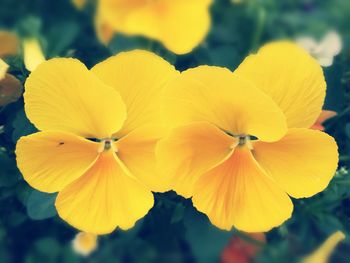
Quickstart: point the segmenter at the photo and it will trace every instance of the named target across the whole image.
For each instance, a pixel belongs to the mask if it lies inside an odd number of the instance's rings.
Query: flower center
[[[117,150],[113,142],[116,140],[112,138],[107,138],[105,139],[101,139],[100,143],[100,147],[98,151],[99,152],[103,152],[108,151],[112,149],[113,151],[117,152]]]

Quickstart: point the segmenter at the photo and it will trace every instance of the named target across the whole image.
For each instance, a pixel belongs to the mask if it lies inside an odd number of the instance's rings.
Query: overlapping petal
[[[16,145],[17,164],[25,179],[32,187],[44,192],[56,192],[61,190],[67,185],[79,177],[83,175],[86,170],[94,163],[98,156],[98,152],[99,144],[69,133],[61,132],[39,132],[34,134],[20,138]]]
[[[212,1],[210,0],[172,0],[158,1],[136,0],[100,0],[98,9],[99,15],[117,31],[127,34],[136,35],[141,35],[161,41],[167,48],[176,53],[181,54],[188,53],[203,40],[210,28],[210,20],[209,7]]]
[[[161,192],[165,190],[162,178],[163,175],[159,174],[156,168],[156,163],[155,148],[158,142],[164,135],[164,128],[154,125],[145,125],[130,132],[115,143],[115,147],[117,150],[117,155],[134,177],[135,177],[149,187],[152,191]]]
[[[116,91],[102,82],[87,69],[82,63],[77,60],[68,58],[57,58],[45,62],[39,65],[37,69],[30,75],[25,84],[25,92],[24,96],[26,113],[31,122],[40,130],[54,130],[70,132],[86,138],[102,138],[109,137],[120,129],[123,124],[126,117],[126,111],[125,106],[121,98]]]
[[[284,115],[276,104],[266,95],[261,91],[253,86],[250,82],[226,69],[217,67],[201,66],[184,72],[167,86],[164,91],[164,97],[162,106],[166,120],[170,126],[176,126],[199,121],[205,121],[213,124],[224,130],[236,135],[241,135],[248,134],[253,135],[264,141],[275,141],[281,138],[286,132],[286,124]]]
[[[269,143],[259,141],[252,144],[254,148],[253,153],[256,159],[263,169],[290,195],[296,198],[309,197],[321,191],[326,188],[336,171],[338,160],[337,146],[335,140],[330,136],[323,132],[314,130],[299,128],[289,130],[286,136],[277,142]]]
[[[326,85],[321,67],[316,60],[309,55],[305,50],[295,44],[281,41],[283,42],[275,42],[268,44],[261,48],[257,54],[248,56],[242,63],[235,72],[240,75],[250,79],[256,86],[267,94],[275,101],[285,114],[289,128],[308,128],[314,123],[321,112],[325,97]]]
[[[151,191],[134,179],[128,176],[122,166],[120,166],[113,151],[108,151],[100,154],[99,158],[91,168],[81,177],[69,185],[58,194],[55,205],[59,215],[66,221],[73,226],[83,231],[95,234],[104,234],[112,232],[118,226],[123,229],[127,229],[133,226],[137,220],[143,217],[153,205],[154,200]]]
[[[127,118],[123,127],[115,136],[122,137],[135,129],[144,125],[151,124],[159,124],[161,121],[159,110],[162,90],[169,80],[176,76],[178,73],[172,65],[160,57],[150,52],[139,50],[121,53],[106,60],[98,64],[92,68],[92,72],[108,85],[112,87],[119,92],[127,108]]]
[[[256,232],[267,231],[274,227],[279,225],[291,216],[293,205],[287,194],[276,184],[271,180],[254,159],[250,151],[247,147],[237,147],[231,157],[221,164],[201,176],[195,186],[194,194],[192,199],[195,207],[200,211],[206,214],[212,223],[220,228],[230,230],[234,225],[237,229],[249,232]]]
[[[226,134],[214,125],[203,122],[198,122],[176,128],[164,139],[159,142],[156,152],[158,163],[158,169],[163,177],[159,180],[164,180],[163,184],[164,186],[174,190],[185,197],[190,197],[193,193],[193,188],[199,176],[221,162],[232,152],[237,140]]]

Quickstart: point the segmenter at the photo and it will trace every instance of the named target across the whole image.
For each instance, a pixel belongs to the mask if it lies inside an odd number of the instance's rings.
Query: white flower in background
[[[342,48],[342,42],[341,37],[338,33],[334,31],[330,31],[319,41],[317,41],[313,38],[308,36],[300,37],[296,39],[296,43],[302,47],[319,62],[320,65],[324,67],[328,67],[332,65],[335,56],[339,54]]]
[[[79,232],[75,237],[72,242],[72,246],[74,251],[78,254],[83,256],[87,256],[91,254],[92,252],[96,250],[98,244],[97,239],[97,235],[84,232]]]

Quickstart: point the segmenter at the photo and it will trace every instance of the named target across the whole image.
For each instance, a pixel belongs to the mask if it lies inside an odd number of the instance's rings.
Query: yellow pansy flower
[[[158,108],[163,87],[177,72],[169,63],[152,53],[138,50],[119,54],[100,63],[89,70],[78,60],[70,58],[55,58],[42,63],[34,70],[26,81],[24,97],[26,114],[32,123],[41,131],[31,135],[20,138],[16,146],[17,164],[25,179],[31,186],[41,191],[50,193],[59,192],[55,204],[59,216],[77,229],[94,234],[103,234],[110,233],[118,226],[123,229],[131,228],[137,220],[144,216],[153,205],[154,200],[151,190],[157,191],[158,183],[155,167],[154,147],[162,132],[157,126],[161,120]]]
[[[338,157],[337,146],[333,138],[323,132],[309,129],[320,114],[325,96],[326,85],[321,68],[317,62],[301,48],[288,42],[276,42],[265,46],[255,55],[248,56],[234,73],[225,68],[204,66],[185,71],[167,86],[164,92],[163,103],[163,110],[169,125],[173,128],[169,135],[160,141],[157,147],[158,169],[166,176],[163,183],[168,183],[168,187],[187,198],[191,197],[195,208],[207,215],[212,223],[220,228],[229,230],[233,226],[245,232],[263,232],[279,225],[291,216],[293,205],[289,196],[296,198],[309,197],[321,191],[326,187],[336,171]]]
[[[209,7],[213,0],[98,0],[98,14],[99,18],[109,24],[115,31],[130,35],[142,35],[162,42],[166,48],[177,54],[184,54],[189,52],[199,44],[205,37],[210,27],[210,20]]]

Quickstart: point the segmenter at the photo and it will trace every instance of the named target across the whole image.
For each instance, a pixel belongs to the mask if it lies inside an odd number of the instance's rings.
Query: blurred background
[[[94,17],[96,6],[95,1],[45,0],[0,0],[0,54],[5,45],[1,34],[5,31],[14,33],[21,48],[4,58],[9,67],[8,72],[12,79],[0,82],[0,262],[126,262],[135,263],[164,262],[168,263],[189,262],[207,263],[216,262],[232,263],[259,262],[300,262],[315,251],[333,232],[342,231],[346,237],[336,248],[325,248],[333,251],[328,261],[337,263],[350,262],[350,180],[347,168],[350,164],[350,52],[348,43],[350,39],[350,1],[342,0],[325,1],[321,0],[214,0],[210,10],[212,21],[211,29],[205,40],[190,53],[183,55],[177,55],[163,47],[161,43],[138,36],[133,37],[117,34],[104,44],[96,35]],[[139,48],[151,50],[175,65],[179,71],[204,64],[222,66],[235,69],[247,54],[255,51],[264,43],[278,39],[289,39],[305,46],[323,65],[328,87],[326,102],[323,109],[334,111],[331,118],[322,124],[325,131],[335,137],[339,146],[340,162],[338,171],[327,190],[309,199],[293,200],[295,207],[293,217],[281,226],[265,234],[259,233],[251,235],[234,230],[230,232],[221,231],[210,224],[206,217],[193,209],[190,200],[185,200],[174,193],[156,194],[155,206],[145,218],[141,219],[133,229],[126,231],[117,230],[110,235],[98,237],[95,250],[87,257],[73,249],[72,243],[78,232],[60,219],[56,214],[54,206],[55,195],[41,193],[29,187],[17,169],[14,152],[16,141],[22,136],[32,133],[36,130],[27,119],[23,109],[22,86],[30,71],[29,62],[25,63],[25,39],[35,39],[37,44],[29,44],[40,53],[37,57],[51,58],[57,56],[78,58],[90,67],[110,56],[119,52]],[[319,258],[314,263],[326,262]]]

